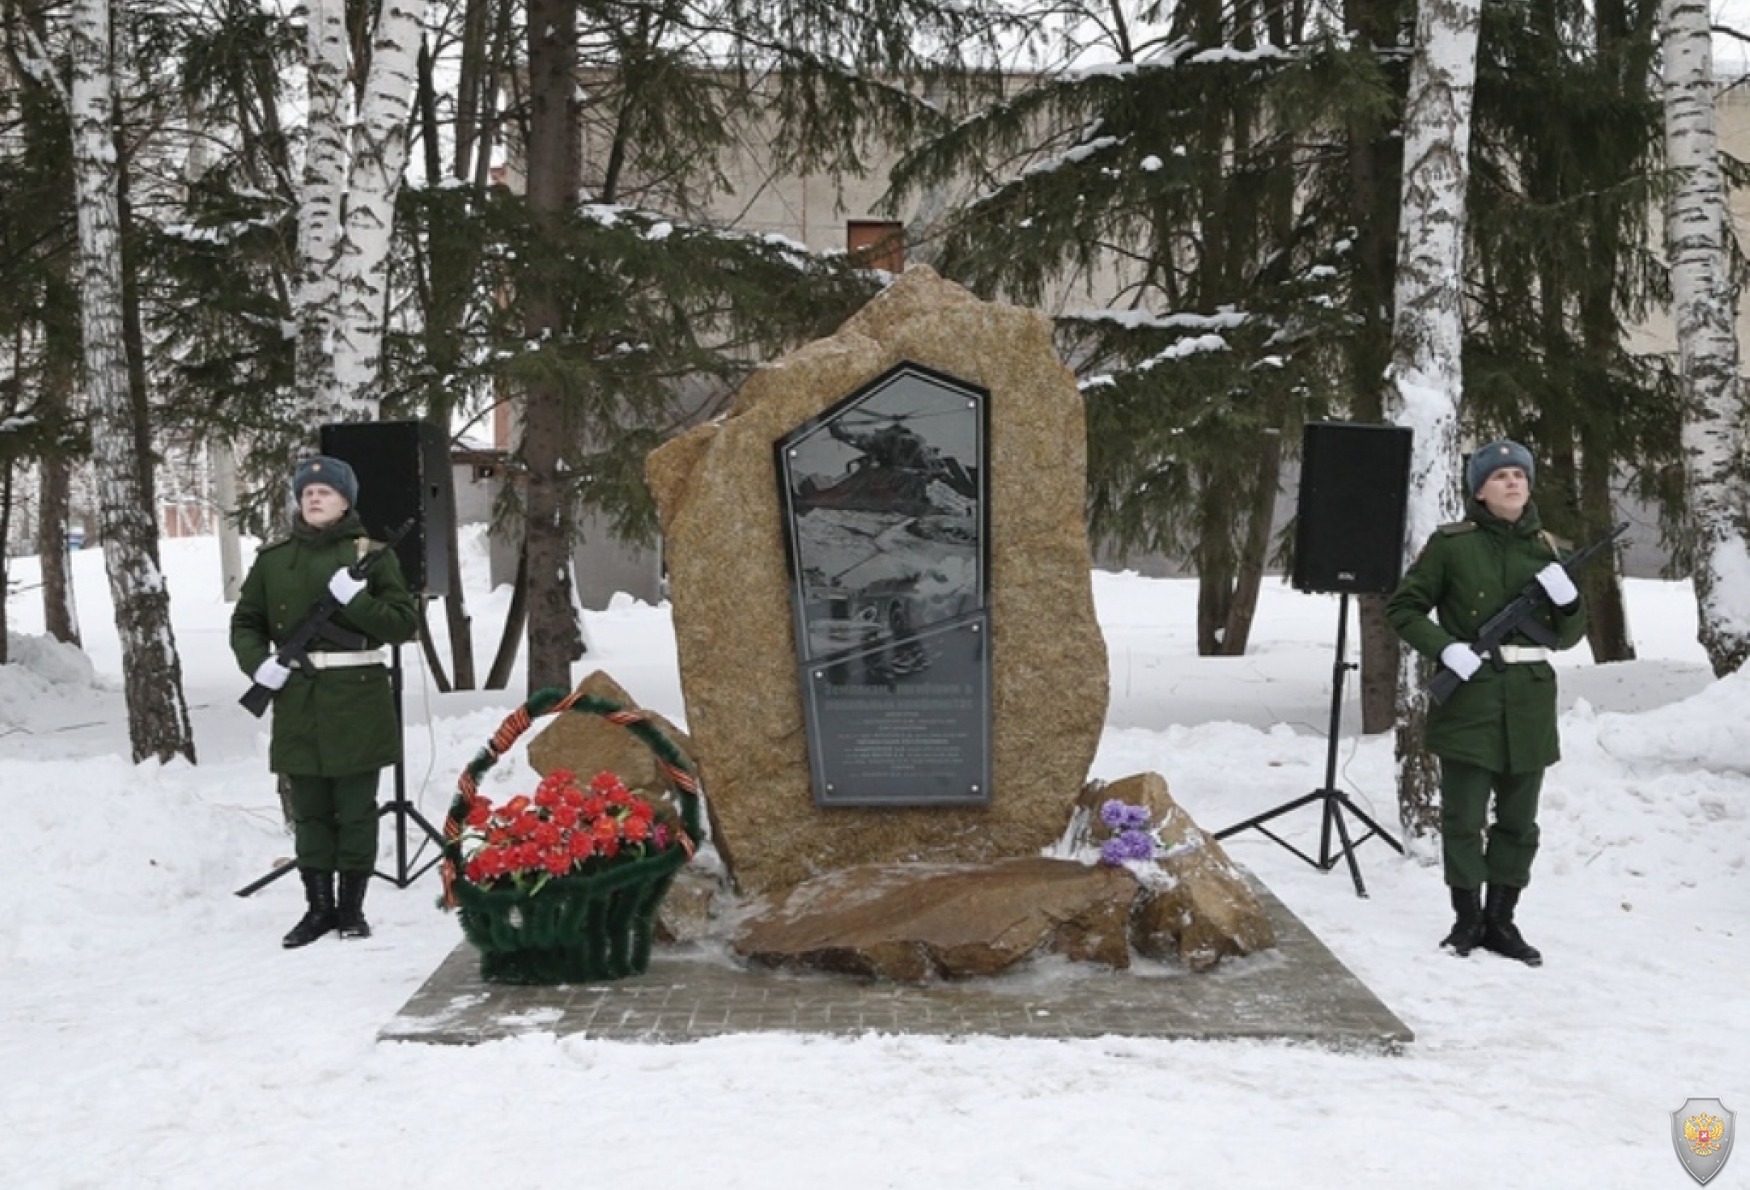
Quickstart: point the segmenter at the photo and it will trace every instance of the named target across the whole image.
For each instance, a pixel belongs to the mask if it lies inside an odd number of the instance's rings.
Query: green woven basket
[[[481,976],[485,981],[515,984],[556,984],[624,978],[647,970],[657,913],[670,885],[701,839],[697,778],[680,752],[643,712],[599,697],[574,695],[559,689],[542,689],[507,719],[462,775],[444,827],[444,874],[448,902],[457,908],[464,935],[481,951]],[[571,712],[593,714],[625,727],[653,750],[679,805],[685,835],[662,852],[611,865],[596,873],[548,879],[536,892],[481,887],[461,876],[464,866],[460,846],[465,819],[478,798],[477,781],[541,715]]]

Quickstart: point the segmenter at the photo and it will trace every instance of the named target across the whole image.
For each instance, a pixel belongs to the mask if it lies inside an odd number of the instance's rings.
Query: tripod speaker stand
[[[1323,786],[1293,801],[1215,833],[1219,840],[1245,829],[1256,829],[1315,867],[1328,872],[1340,857],[1346,860],[1359,897],[1368,895],[1353,851],[1376,834],[1401,854],[1404,848],[1335,787],[1344,674],[1355,666],[1345,661],[1349,595],[1390,593],[1398,582],[1411,457],[1411,430],[1396,426],[1322,421],[1304,426],[1295,539],[1293,586],[1300,591],[1340,593],[1339,616]],[[1320,848],[1317,857],[1303,853],[1264,825],[1289,812],[1316,802],[1321,806]],[[1368,830],[1357,838],[1352,838],[1344,814],[1354,815]],[[1333,834],[1342,846],[1333,850]]]
[[[1356,667],[1345,659],[1349,593],[1343,592],[1339,600],[1339,618],[1323,786],[1282,805],[1218,831],[1214,837],[1222,840],[1242,830],[1255,829],[1321,871],[1330,871],[1340,859],[1346,860],[1358,897],[1368,896],[1354,850],[1376,835],[1402,855],[1403,846],[1354,804],[1346,793],[1335,788],[1336,769],[1345,671]],[[1269,829],[1265,824],[1315,801],[1321,805],[1320,845],[1317,857],[1309,855]],[[1351,814],[1368,829],[1353,839],[1343,814]],[[1333,834],[1342,845],[1333,850]]]
[[[374,875],[403,889],[442,860],[442,835],[406,797],[405,761],[399,757],[394,766],[394,795],[392,801],[380,807],[379,818],[393,815],[395,819],[395,866],[393,872],[376,871]],[[391,647],[391,678],[398,733],[404,735],[403,706],[403,671],[400,645]],[[418,855],[409,858],[408,820],[416,824],[438,848],[437,853],[420,865]],[[238,890],[236,896],[247,897],[297,868],[296,862],[286,862]]]

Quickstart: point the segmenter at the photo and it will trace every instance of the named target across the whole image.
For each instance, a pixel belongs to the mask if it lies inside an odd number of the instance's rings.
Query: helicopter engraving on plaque
[[[991,793],[988,503],[985,462],[989,393],[976,386],[912,363],[902,362],[775,443],[786,539],[799,678],[803,692],[814,800],[821,806],[986,805]]]

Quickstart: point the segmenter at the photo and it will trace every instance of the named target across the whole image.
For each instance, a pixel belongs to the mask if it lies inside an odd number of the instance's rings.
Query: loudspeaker
[[[396,547],[397,557],[412,593],[438,597],[447,593],[453,562],[449,546],[454,518],[454,494],[447,436],[436,426],[425,421],[332,423],[320,428],[320,451],[352,465],[360,483],[357,510],[370,536],[381,540],[411,517],[414,526]]]
[[[1385,595],[1394,589],[1400,576],[1413,431],[1404,427],[1339,422],[1307,423],[1304,429],[1292,582],[1297,591]]]

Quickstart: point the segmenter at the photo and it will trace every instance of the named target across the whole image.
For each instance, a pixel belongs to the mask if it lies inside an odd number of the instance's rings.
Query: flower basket
[[[647,968],[657,913],[668,888],[701,839],[698,782],[681,753],[643,712],[600,698],[544,688],[508,717],[462,775],[443,830],[445,902],[457,909],[464,934],[481,952],[481,976],[485,981],[514,984],[550,984],[615,979],[641,973]],[[472,878],[463,845],[470,832],[470,815],[477,819],[490,810],[476,783],[540,715],[563,713],[595,714],[627,729],[653,750],[680,808],[680,829],[671,831],[665,823],[634,849],[580,859],[561,874],[543,873],[520,888],[506,879],[482,881]]]

